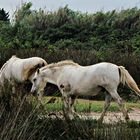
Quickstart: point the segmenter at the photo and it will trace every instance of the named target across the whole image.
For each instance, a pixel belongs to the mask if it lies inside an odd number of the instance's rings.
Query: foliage
[[[32,3],[24,3],[20,8],[15,11],[14,17],[12,24],[9,29],[8,33],[4,35],[0,34],[0,39],[2,35],[6,38],[12,38],[7,42],[1,39],[4,44],[3,48],[8,46],[14,48],[48,48],[49,45],[55,46],[60,49],[67,49],[65,48],[74,49],[78,49],[102,51],[102,50],[111,49],[119,51],[121,53],[127,52],[128,53],[139,53],[139,41],[140,31],[139,33],[140,27],[140,10],[136,7],[131,9],[123,10],[119,12],[115,10],[104,13],[103,12],[99,12],[92,14],[77,12],[73,11],[66,6],[61,8],[57,11],[51,12],[40,9],[41,10],[31,10]],[[2,29],[4,33],[5,28]],[[5,12],[7,16],[8,13]]]
[[[3,8],[1,9],[0,10],[0,21],[9,21],[9,13],[7,12],[6,14],[6,12]]]

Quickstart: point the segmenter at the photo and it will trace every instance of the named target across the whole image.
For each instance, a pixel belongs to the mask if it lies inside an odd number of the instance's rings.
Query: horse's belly
[[[78,89],[75,90],[75,94],[79,95],[88,96],[94,96],[98,94],[102,89],[103,88],[97,87],[93,87],[95,88],[85,89],[82,88]]]

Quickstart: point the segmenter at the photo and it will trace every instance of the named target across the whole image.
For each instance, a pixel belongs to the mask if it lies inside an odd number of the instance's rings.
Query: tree
[[[6,12],[3,8],[1,9],[0,10],[0,20],[5,21],[9,21],[9,12]]]

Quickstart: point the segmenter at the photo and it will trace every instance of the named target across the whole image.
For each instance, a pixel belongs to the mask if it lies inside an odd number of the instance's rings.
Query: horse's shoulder
[[[67,81],[61,81],[59,84],[60,91],[61,90],[64,92],[70,92],[71,90],[71,86],[69,82]]]

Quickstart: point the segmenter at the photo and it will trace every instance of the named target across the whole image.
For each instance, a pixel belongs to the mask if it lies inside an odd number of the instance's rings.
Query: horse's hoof
[[[129,116],[126,116],[125,119],[127,121],[131,120],[130,119]]]

